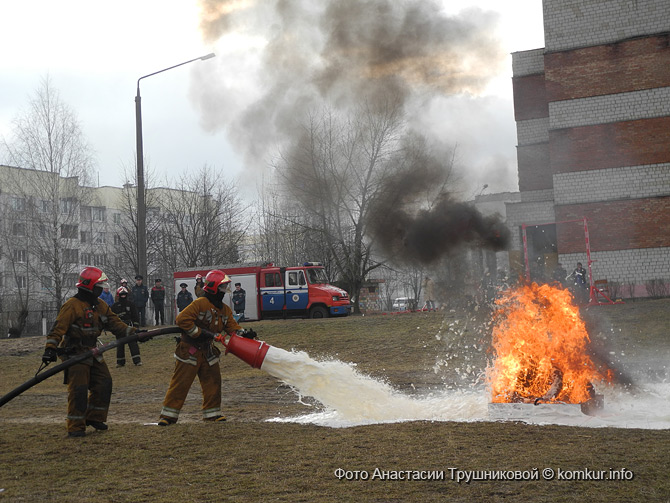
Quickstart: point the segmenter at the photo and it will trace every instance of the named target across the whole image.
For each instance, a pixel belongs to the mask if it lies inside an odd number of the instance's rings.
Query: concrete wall
[[[545,47],[548,52],[568,50],[574,48],[607,44],[620,40],[651,34],[660,33],[668,30],[668,0],[543,0]]]
[[[553,176],[554,197],[556,205],[566,205],[595,202],[621,200],[640,198],[653,198],[670,194],[670,163],[603,169],[570,173],[557,174]]]
[[[568,128],[607,123],[665,116],[670,115],[670,86],[661,88],[649,89],[612,95],[598,96],[549,103],[549,129],[555,129]]]

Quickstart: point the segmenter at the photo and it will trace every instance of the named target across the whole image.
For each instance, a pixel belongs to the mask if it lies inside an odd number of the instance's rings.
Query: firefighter
[[[199,379],[203,397],[202,412],[204,420],[218,422],[226,420],[221,411],[221,378],[219,360],[220,350],[213,345],[214,336],[218,333],[234,334],[242,329],[235,320],[229,306],[223,303],[223,298],[231,280],[222,270],[212,270],[206,275],[203,288],[204,294],[193,301],[178,314],[175,322],[183,332],[175,351],[175,369],[164,400],[158,424],[163,427],[176,423],[185,400],[196,375]]]
[[[202,297],[204,294],[204,285],[202,275],[198,274],[195,276],[196,282],[194,289],[194,292],[197,298],[198,297]]]
[[[85,267],[81,272],[76,286],[79,292],[64,303],[59,312],[56,320],[47,337],[45,350],[42,360],[44,364],[56,361],[59,349],[66,359],[68,354],[78,354],[88,351],[96,346],[97,340],[103,329],[110,331],[118,337],[135,334],[136,328],[124,324],[105,302],[99,299],[99,295],[108,284],[108,279],[103,271],[95,267]],[[112,391],[112,379],[102,355],[85,359],[67,369],[66,380],[68,387],[68,410],[66,424],[69,437],[84,437],[87,424],[98,430],[108,430],[106,422]]]
[[[130,326],[139,327],[139,314],[135,306],[128,298],[129,290],[122,286],[117,289],[116,294],[118,300],[111,306],[113,312],[116,313],[123,322]],[[139,346],[137,341],[131,341],[128,345],[133,363],[137,366],[142,366]],[[119,344],[116,349],[117,359],[116,368],[124,367],[126,362],[125,353],[125,344]]]
[[[120,281],[120,287],[124,287],[125,288],[130,292],[130,287],[129,287],[126,279],[122,278]],[[117,301],[118,301],[118,290],[117,288],[114,300]]]

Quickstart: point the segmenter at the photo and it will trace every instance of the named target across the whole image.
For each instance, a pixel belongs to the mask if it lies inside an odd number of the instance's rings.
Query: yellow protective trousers
[[[205,350],[198,349],[191,345],[180,341],[175,351],[175,368],[163,404],[160,417],[172,422],[176,422],[195,377],[198,376],[201,386],[203,399],[202,406],[203,419],[213,418],[221,415],[221,377],[219,361],[220,350],[211,346]]]
[[[87,420],[106,422],[112,393],[112,378],[105,361],[99,361],[93,357],[67,368],[68,399],[67,424],[67,432],[85,431]]]

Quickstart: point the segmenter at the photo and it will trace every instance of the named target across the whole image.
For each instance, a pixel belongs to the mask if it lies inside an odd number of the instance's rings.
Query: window
[[[25,236],[26,234],[26,224],[21,222],[19,223],[14,223],[12,227],[12,235],[17,236]]]
[[[47,264],[50,260],[49,252],[43,249],[40,249],[35,251],[35,252],[40,263]]]
[[[78,235],[78,226],[74,225],[62,224],[61,227],[61,238],[70,239],[77,239]]]
[[[50,201],[44,200],[43,201],[42,199],[40,208],[43,213],[49,213],[51,210],[51,205]]]
[[[97,232],[93,234],[93,244],[105,244],[105,233],[101,232]]]
[[[113,223],[119,225],[121,224],[121,213],[114,213],[112,219],[113,217]]]
[[[82,206],[80,211],[81,217],[84,220],[88,221],[105,222],[105,207],[100,207]]]
[[[80,257],[80,261],[82,265],[93,265],[93,255],[89,253],[81,253]]]
[[[307,269],[307,273],[309,280],[310,284],[327,284],[328,282],[324,269],[309,268],[311,269]]]
[[[66,263],[78,263],[78,250],[76,249],[64,249],[63,252],[63,262]]]
[[[87,231],[81,231],[80,239],[81,243],[90,243],[91,241],[91,233]]]
[[[279,273],[266,273],[265,276],[265,285],[269,287],[278,286],[282,286],[281,277]]]
[[[79,279],[79,275],[75,273],[66,273],[68,274],[63,274],[63,288],[67,289],[70,288],[74,288]]]
[[[26,288],[27,286],[27,278],[24,276],[17,276],[16,279],[16,283],[18,288]]]
[[[61,209],[61,213],[66,214],[71,214],[73,211],[75,207],[75,201],[72,199],[61,199],[60,202]]]
[[[127,264],[123,258],[117,256],[114,261],[115,263],[115,267],[119,269],[121,269],[126,266],[127,266]]]
[[[0,288],[4,287],[4,280],[3,273],[0,272]]]
[[[38,237],[45,238],[43,237],[47,237],[47,226],[44,224],[38,224],[37,227],[37,231]]]
[[[118,246],[121,245],[121,237],[117,234],[115,234],[114,237],[114,245]]]
[[[94,265],[101,268],[105,267],[106,263],[106,256],[103,254],[97,254],[93,256],[94,261]]]
[[[294,286],[305,285],[305,279],[303,274],[302,271],[293,271],[288,273],[288,285],[290,286]]]
[[[12,210],[17,212],[21,212],[25,211],[26,203],[25,199],[23,198],[12,198],[11,201],[11,206]]]
[[[48,289],[52,288],[53,284],[52,278],[49,276],[42,276],[41,279],[42,289]]]
[[[13,250],[12,256],[14,261],[19,263],[23,263],[27,262],[27,251],[25,250]]]

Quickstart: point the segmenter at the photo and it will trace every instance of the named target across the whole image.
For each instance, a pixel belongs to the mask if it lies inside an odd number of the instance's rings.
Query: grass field
[[[0,501],[144,501],[187,502],[214,501],[579,501],[670,501],[669,459],[670,430],[658,430],[527,425],[522,423],[419,421],[338,428],[266,420],[296,416],[318,410],[320,404],[302,400],[286,385],[228,354],[222,361],[224,410],[229,420],[223,424],[202,423],[199,416],[200,394],[197,382],[193,387],[178,424],[165,429],[144,424],[156,421],[173,367],[173,339],[167,336],[141,345],[144,367],[113,368],[114,351],[105,354],[115,383],[106,433],[89,430],[86,439],[67,439],[64,422],[66,392],[59,375],[45,381],[0,408]],[[480,310],[467,312],[417,313],[389,316],[352,317],[343,319],[267,321],[250,324],[268,344],[281,348],[303,350],[315,359],[334,359],[355,363],[360,372],[385,381],[405,394],[417,394],[474,381],[485,364],[490,326],[490,314]],[[670,300],[656,300],[593,308],[584,314],[593,337],[601,337],[622,365],[630,365],[635,376],[667,379],[662,363],[670,354]],[[42,337],[0,341],[0,395],[35,375],[44,345]],[[454,480],[472,471],[488,470],[532,476],[537,468],[537,480]],[[573,480],[622,469],[630,480]],[[374,475],[399,476],[419,477],[442,473],[443,480],[383,480]],[[555,479],[543,480],[542,469],[553,468]],[[347,472],[349,480],[335,475]]]

